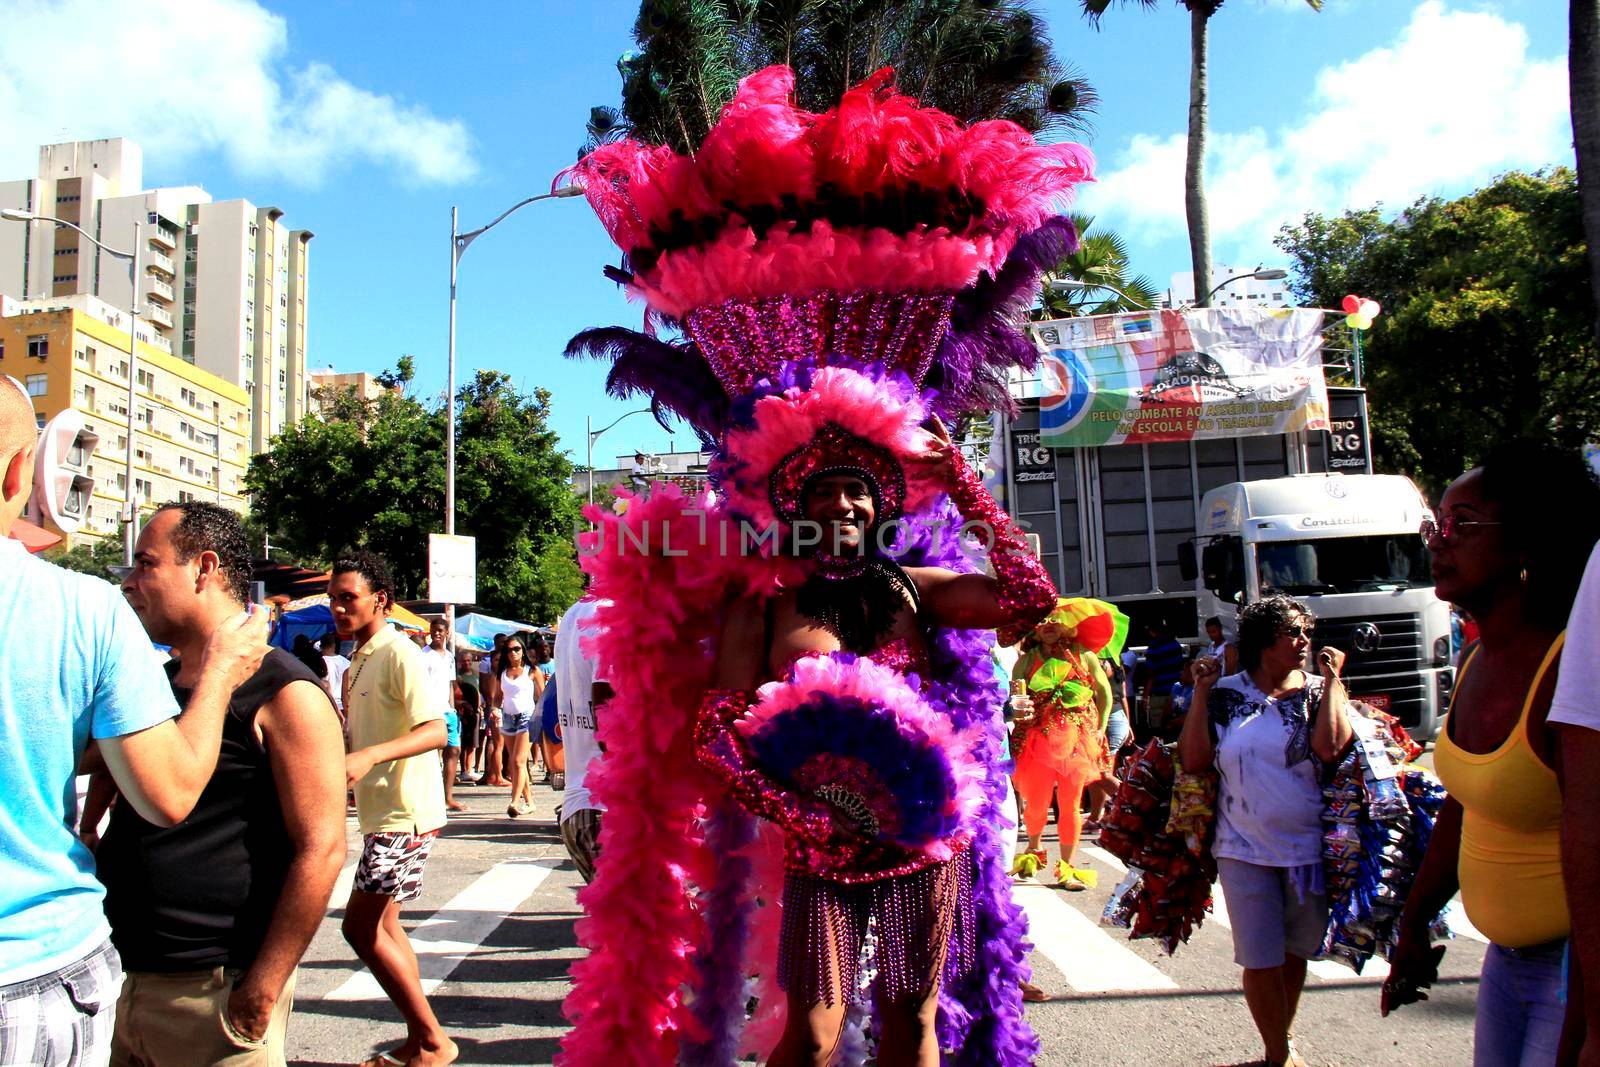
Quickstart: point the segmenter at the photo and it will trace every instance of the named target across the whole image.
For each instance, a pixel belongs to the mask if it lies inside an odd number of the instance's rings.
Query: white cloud
[[[1227,104],[1213,95],[1206,181],[1214,252],[1241,262],[1271,255],[1270,239],[1281,225],[1296,221],[1306,211],[1330,212],[1382,203],[1395,209],[1425,194],[1456,195],[1503,170],[1571,161],[1566,57],[1530,58],[1527,30],[1494,14],[1451,9],[1443,0],[1424,0],[1392,44],[1319,72],[1302,122],[1293,128],[1228,130]],[[1083,195],[1083,208],[1134,240],[1163,240],[1185,235],[1183,188],[1185,136],[1179,133],[1168,136],[1137,135],[1111,157],[1112,166]]]
[[[468,131],[460,120],[436,118],[424,109],[351,84],[326,65],[314,62],[294,70],[286,64],[288,32],[285,20],[250,0],[24,0],[7,4],[0,51],[0,180],[33,174],[39,144],[122,135],[141,143],[147,161],[167,167],[201,154],[221,153],[239,170],[313,184],[340,168],[361,160],[390,169],[404,182],[437,184],[464,180],[476,172]]]

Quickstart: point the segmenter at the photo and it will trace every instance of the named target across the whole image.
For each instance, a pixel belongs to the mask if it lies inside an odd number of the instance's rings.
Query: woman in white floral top
[[[1238,646],[1240,671],[1223,679],[1218,661],[1204,657],[1194,664],[1195,689],[1179,742],[1179,755],[1186,772],[1216,766],[1220,777],[1215,855],[1229,907],[1237,963],[1242,967],[1246,1001],[1264,1043],[1268,1064],[1302,1063],[1289,1038],[1309,959],[1319,951],[1328,916],[1321,866],[1321,771],[1341,753],[1352,737],[1340,673],[1344,657],[1337,649],[1323,648],[1318,655],[1319,678],[1307,671],[1314,621],[1305,605],[1286,596],[1274,594],[1241,611]]]

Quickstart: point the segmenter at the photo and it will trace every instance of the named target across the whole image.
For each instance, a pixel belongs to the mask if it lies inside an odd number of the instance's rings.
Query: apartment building
[[[95,297],[120,310],[137,301],[141,316],[177,358],[245,390],[250,402],[250,450],[263,451],[272,436],[307,413],[307,292],[310,231],[288,227],[281,208],[257,206],[245,200],[214,201],[200,186],[142,188],[142,152],[135,142],[116,138],[42,146],[37,176],[0,184],[0,208],[20,209],[73,222],[110,248],[139,255],[138,293],[133,292],[128,260],[105,253],[76,231],[43,223],[0,222],[0,294],[24,301],[80,294]]]
[[[74,295],[30,301],[0,300],[0,371],[21,381],[32,398],[41,424],[68,407],[77,409],[100,441],[86,471],[95,484],[83,527],[70,538],[118,536],[126,492],[126,454],[128,423],[129,343],[127,315],[94,296]],[[252,408],[248,392],[173,355],[167,339],[142,321],[138,325],[138,359],[134,374],[134,490],[142,512],[168,502],[202,498],[245,514],[244,477],[250,454]]]
[[[340,372],[330,368],[308,371],[308,401],[310,413],[321,416],[341,394],[353,394],[363,401],[376,401],[386,389],[375,375],[365,372]]]

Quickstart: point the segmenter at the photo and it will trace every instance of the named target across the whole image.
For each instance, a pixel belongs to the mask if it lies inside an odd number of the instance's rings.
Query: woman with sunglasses
[[[1265,1047],[1267,1064],[1303,1064],[1289,1038],[1310,959],[1318,953],[1329,921],[1322,866],[1322,770],[1339,756],[1352,737],[1340,675],[1344,653],[1326,647],[1317,654],[1317,676],[1307,670],[1314,620],[1305,605],[1282,594],[1265,597],[1241,610],[1236,651],[1241,670],[1223,679],[1218,661],[1204,656],[1193,665],[1194,692],[1178,743],[1183,770],[1195,773],[1215,765],[1220,777],[1215,855],[1232,925],[1236,963],[1242,967],[1245,1000]]]
[[[1443,946],[1429,949],[1429,924],[1459,889],[1468,919],[1490,940],[1477,993],[1474,1055],[1476,1065],[1554,1065],[1563,1027],[1563,963],[1572,926],[1560,855],[1562,780],[1600,773],[1600,767],[1564,766],[1561,738],[1546,722],[1557,677],[1566,622],[1588,556],[1600,532],[1600,487],[1578,454],[1548,446],[1519,443],[1501,447],[1451,485],[1441,501],[1439,521],[1423,524],[1437,595],[1469,612],[1479,625],[1479,642],[1465,652],[1445,725],[1435,750],[1435,767],[1448,792],[1406,906],[1381,1005],[1383,1012],[1423,997],[1418,990],[1435,980]],[[1571,908],[1594,909],[1600,901],[1573,898]],[[1581,1040],[1581,1011],[1569,1036]]]
[[[515,818],[528,813],[523,797],[527,791],[531,748],[531,731],[537,727],[544,682],[542,671],[528,662],[526,640],[520,634],[507,641],[499,679],[501,694],[501,732],[509,756],[511,780],[511,801],[507,809],[508,816]]]

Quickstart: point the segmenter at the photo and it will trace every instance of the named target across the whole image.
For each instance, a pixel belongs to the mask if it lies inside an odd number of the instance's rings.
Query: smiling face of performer
[[[869,483],[859,475],[843,472],[823,472],[811,480],[806,489],[804,499],[804,518],[821,527],[820,548],[826,554],[840,556],[860,553],[876,517],[877,508],[875,496]]]

